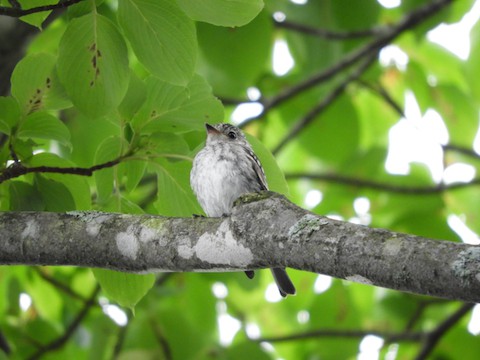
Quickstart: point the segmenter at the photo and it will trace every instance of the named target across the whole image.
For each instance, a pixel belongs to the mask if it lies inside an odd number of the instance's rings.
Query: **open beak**
[[[211,124],[206,123],[205,125],[206,129],[208,135],[219,135],[220,133],[217,129],[210,125]]]

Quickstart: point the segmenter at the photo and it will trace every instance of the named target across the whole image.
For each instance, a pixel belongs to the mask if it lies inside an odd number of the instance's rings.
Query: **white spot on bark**
[[[106,215],[100,215],[96,216],[91,216],[87,221],[86,228],[87,234],[93,237],[96,237],[100,231],[102,223],[109,219],[110,216]]]
[[[201,260],[213,264],[225,264],[233,266],[244,267],[250,264],[253,259],[253,255],[250,249],[247,248],[237,242],[229,229],[228,222],[224,221],[220,226],[215,234],[210,233],[206,233],[201,236],[193,249],[196,255]]]
[[[349,276],[348,276],[345,278],[346,280],[354,282],[368,285],[372,285],[374,283],[367,278],[357,274]]]
[[[477,273],[475,277],[477,280],[478,281],[480,282],[480,273]]]
[[[151,241],[156,238],[156,233],[153,229],[146,227],[142,227],[140,234],[140,240],[141,242],[146,243]]]
[[[190,259],[194,255],[195,251],[192,247],[186,244],[184,244],[178,246],[178,255],[183,258],[186,259]]]
[[[401,250],[402,246],[401,245],[401,241],[395,239],[391,239],[386,242],[383,250],[383,254],[387,256],[393,256],[391,257],[398,255],[398,254]]]
[[[32,219],[32,220],[27,221],[26,226],[21,235],[22,239],[22,240],[28,237],[35,238],[37,237],[38,229],[39,231],[39,226],[36,221]]]
[[[139,247],[137,236],[135,234],[135,229],[133,225],[130,225],[125,232],[118,233],[116,236],[116,243],[117,247],[121,254],[132,259],[136,259]]]

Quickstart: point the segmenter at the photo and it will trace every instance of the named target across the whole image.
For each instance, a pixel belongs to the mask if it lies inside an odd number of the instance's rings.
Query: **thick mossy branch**
[[[231,216],[222,218],[171,218],[149,215],[132,215],[92,212],[49,213],[45,212],[12,212],[0,213],[0,265],[22,264],[29,265],[68,265],[105,268],[131,272],[178,271],[239,271],[273,267],[287,267],[324,274],[362,283],[416,293],[472,302],[480,302],[480,247],[454,242],[433,240],[334,220],[313,214],[293,204],[281,195],[269,191],[258,194],[250,194],[238,199]]]

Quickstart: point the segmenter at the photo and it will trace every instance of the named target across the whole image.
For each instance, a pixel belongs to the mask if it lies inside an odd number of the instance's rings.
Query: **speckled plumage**
[[[209,217],[218,217],[230,214],[234,201],[240,196],[244,194],[268,189],[266,178],[260,162],[240,129],[232,125],[222,123],[211,126],[206,123],[207,133],[206,145],[195,157],[190,177],[191,186],[202,208]],[[284,269],[276,268],[271,270],[282,295],[295,294],[295,289]],[[254,272],[247,272],[247,276],[252,277]]]

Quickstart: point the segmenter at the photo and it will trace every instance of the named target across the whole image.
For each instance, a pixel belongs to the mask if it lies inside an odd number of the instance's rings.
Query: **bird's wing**
[[[261,190],[268,190],[268,186],[263,168],[260,162],[260,161],[252,150],[247,148],[244,148],[246,152],[248,157],[250,158],[254,171],[261,186]]]

